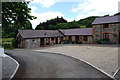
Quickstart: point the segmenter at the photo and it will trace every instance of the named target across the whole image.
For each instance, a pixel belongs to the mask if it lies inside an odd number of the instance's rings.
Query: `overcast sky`
[[[99,16],[108,15],[106,14],[112,15],[118,12],[118,4],[119,0],[33,0],[29,5],[29,6],[32,10],[31,11],[31,15],[33,15],[37,17],[37,19],[31,21],[33,28],[33,29],[41,22],[45,22],[43,21],[49,20],[53,18],[56,18],[57,16],[61,17],[61,16],[66,19],[66,20],[70,22],[70,21],[77,20],[75,21],[91,16]]]

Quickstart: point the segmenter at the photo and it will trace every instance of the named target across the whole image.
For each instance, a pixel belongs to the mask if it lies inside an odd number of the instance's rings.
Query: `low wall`
[[[4,48],[0,48],[0,57],[3,57],[4,55]]]

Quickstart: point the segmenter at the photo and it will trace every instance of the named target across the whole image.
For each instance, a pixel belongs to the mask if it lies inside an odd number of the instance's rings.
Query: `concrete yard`
[[[91,44],[85,45],[80,44],[78,45],[71,45],[73,44],[69,45],[66,44],[62,45],[56,45],[49,47],[43,47],[35,49],[25,49],[28,50],[43,52],[50,52],[55,53],[62,54],[74,57],[78,59],[81,59],[86,61],[90,63],[104,71],[111,75],[113,75],[118,68],[118,49],[117,45],[89,45]]]

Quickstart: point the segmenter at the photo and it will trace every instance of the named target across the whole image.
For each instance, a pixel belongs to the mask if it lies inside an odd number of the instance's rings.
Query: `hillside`
[[[54,19],[48,20],[46,22],[40,23],[40,24],[36,26],[36,30],[50,30],[63,29],[67,29],[80,28],[88,28],[93,26],[91,25],[92,23],[95,19],[96,18],[99,16],[90,16],[92,17],[88,17],[84,19],[81,19],[77,21],[67,22],[67,20],[66,20],[62,17],[60,18],[58,17]]]

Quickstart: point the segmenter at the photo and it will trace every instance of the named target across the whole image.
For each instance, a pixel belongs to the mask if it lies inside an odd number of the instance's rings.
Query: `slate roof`
[[[95,24],[99,24],[112,23],[119,23],[120,21],[120,15],[117,15],[113,16],[109,16],[97,18],[94,20],[92,24],[94,25]]]
[[[23,38],[34,38],[47,37],[60,37],[64,35],[57,30],[18,30],[18,32],[22,37]]]
[[[18,32],[22,37],[23,38],[41,38],[44,37],[42,38],[47,37],[61,37],[65,35],[68,36],[72,35],[70,36],[75,35],[92,35],[92,28],[80,28],[78,29],[66,29],[52,30],[18,30]]]
[[[77,29],[60,29],[60,30],[63,34],[67,36],[74,35],[92,35],[92,28],[81,28]]]

